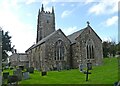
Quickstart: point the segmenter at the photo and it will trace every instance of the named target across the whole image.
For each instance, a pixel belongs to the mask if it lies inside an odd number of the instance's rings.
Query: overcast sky
[[[90,23],[90,25],[100,37],[103,41],[105,40],[114,41],[118,42],[118,0],[99,0],[99,2],[96,2],[96,0],[69,0],[69,2],[65,0],[0,0],[0,28],[1,26],[4,31],[9,31],[9,35],[13,36],[12,37],[12,44],[16,46],[15,47],[19,53],[22,53],[26,51],[31,45],[35,43],[36,39],[37,21],[37,17],[39,8],[41,8],[41,4],[43,3],[44,5],[44,9],[47,11],[51,11],[52,7],[53,6],[54,6],[55,12],[56,30],[60,28],[66,35],[68,35],[74,32],[82,29],[86,27],[87,26],[86,22],[89,21]]]

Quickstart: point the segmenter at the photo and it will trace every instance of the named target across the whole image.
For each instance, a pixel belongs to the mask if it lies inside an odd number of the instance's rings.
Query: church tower
[[[43,39],[44,38],[49,35],[53,32],[55,31],[55,15],[53,6],[52,8],[52,12],[46,11],[44,11],[43,3],[40,11],[40,8],[38,14],[37,27],[37,34],[36,43]]]

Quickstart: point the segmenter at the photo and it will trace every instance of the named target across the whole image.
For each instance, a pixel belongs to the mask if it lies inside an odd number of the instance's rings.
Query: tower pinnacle
[[[42,3],[41,11],[44,11],[44,8]]]
[[[54,15],[54,7],[52,5],[52,12]]]

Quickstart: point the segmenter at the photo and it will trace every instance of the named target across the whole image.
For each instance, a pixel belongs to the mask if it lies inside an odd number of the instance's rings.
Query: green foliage
[[[117,44],[115,42],[111,42],[105,41],[103,43],[103,57],[108,57],[108,55],[113,56],[115,56],[117,51],[118,51],[117,48]]]
[[[18,83],[23,84],[114,84],[114,81],[115,83],[118,79],[118,67],[117,58],[104,58],[103,63],[103,65],[99,66],[95,66],[94,65],[93,70],[89,71],[93,74],[89,74],[89,81],[86,82],[85,79],[85,74],[84,74],[77,69],[67,70],[59,71],[61,72],[55,71],[49,71],[47,72],[47,76],[41,76],[41,72],[35,71],[34,74],[30,74],[30,79],[21,81],[21,82]]]
[[[120,56],[120,41],[117,45],[117,51],[119,52],[117,52]]]
[[[8,31],[4,33],[4,31],[2,31],[2,61],[5,61],[6,60],[8,56],[7,52],[10,51],[12,51],[11,42],[11,36],[9,36]]]

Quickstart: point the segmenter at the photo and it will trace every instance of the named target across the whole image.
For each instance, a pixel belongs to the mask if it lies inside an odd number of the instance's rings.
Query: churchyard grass
[[[114,84],[114,82],[116,82],[118,78],[118,67],[117,58],[105,58],[103,61],[103,65],[100,66],[96,66],[92,68],[94,69],[89,71],[93,74],[89,74],[89,79],[86,83],[85,79],[86,75],[81,72],[77,69],[65,70],[59,71],[61,72],[55,71],[48,71],[46,76],[41,76],[41,72],[38,72],[36,69],[33,74],[30,74],[30,79],[26,80],[23,80],[18,83],[21,84]]]

